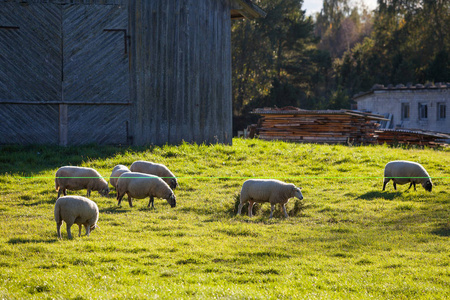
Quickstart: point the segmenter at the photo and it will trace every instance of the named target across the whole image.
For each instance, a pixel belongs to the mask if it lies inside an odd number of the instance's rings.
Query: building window
[[[446,119],[446,103],[438,103],[438,107],[437,105],[438,111],[437,110],[438,115],[437,118],[438,120],[442,120]]]
[[[401,119],[404,120],[409,120],[410,114],[410,107],[409,103],[402,103],[401,106]]]
[[[428,113],[427,104],[423,103],[419,103],[419,119],[422,120],[426,120],[428,117]]]

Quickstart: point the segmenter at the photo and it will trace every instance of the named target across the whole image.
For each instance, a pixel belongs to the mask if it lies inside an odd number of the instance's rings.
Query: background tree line
[[[375,84],[398,84],[436,82],[450,82],[450,0],[378,0],[378,8],[374,11],[369,11],[362,1],[356,7],[349,7],[349,0],[324,0],[321,12],[312,17],[308,16],[302,8],[303,0],[260,0],[255,2],[267,12],[267,16],[253,21],[245,20],[232,22],[233,60],[233,109],[235,129],[241,129],[252,121],[249,112],[256,107],[294,106],[306,109],[331,109],[350,108],[353,95],[361,91],[367,91]]]

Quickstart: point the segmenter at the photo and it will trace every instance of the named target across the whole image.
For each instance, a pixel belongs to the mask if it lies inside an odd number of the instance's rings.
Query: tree
[[[428,0],[378,0],[379,6],[374,17],[374,30],[370,37],[357,44],[350,50],[345,53],[342,60],[336,61],[337,82],[347,90],[349,94],[367,90],[374,84],[379,83],[387,85],[394,84],[420,83],[446,81],[450,81],[450,61],[449,57],[450,49],[450,38],[445,34],[450,28],[450,2],[441,0],[434,1]]]
[[[357,42],[361,42],[365,37],[370,35],[372,27],[372,21],[371,14],[363,3],[350,9],[347,0],[323,0],[323,8],[317,16],[315,31],[316,35],[320,37],[320,41],[319,48],[330,52],[333,58],[341,58],[344,52],[350,50]]]
[[[316,48],[317,40],[313,35],[314,25],[312,18],[306,16],[302,8],[302,1],[294,0],[262,0],[259,4],[267,13],[267,17],[251,21],[246,20],[235,22],[232,27],[233,57],[233,81],[234,87],[233,98],[234,116],[240,116],[248,104],[262,106],[265,103],[273,103],[272,100],[283,105],[298,105],[311,93],[310,88],[313,83],[305,81],[320,77],[316,68],[311,67],[314,63],[310,55]],[[291,97],[285,95],[296,95]]]

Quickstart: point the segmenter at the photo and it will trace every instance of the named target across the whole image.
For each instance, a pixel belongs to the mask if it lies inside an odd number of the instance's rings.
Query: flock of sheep
[[[66,224],[68,237],[72,238],[70,229],[73,224],[79,225],[79,236],[81,236],[81,228],[85,227],[87,237],[96,228],[99,215],[99,211],[96,203],[86,197],[76,196],[67,196],[67,190],[76,190],[87,189],[87,197],[89,197],[92,190],[97,191],[103,196],[109,195],[109,185],[97,171],[91,168],[68,166],[64,166],[57,170],[55,178],[55,186],[58,196],[54,210],[58,238],[62,238],[60,229],[63,220]],[[130,207],[132,207],[132,198],[142,199],[149,197],[148,207],[154,207],[154,197],[165,199],[172,207],[176,207],[176,199],[173,190],[179,185],[175,176],[165,165],[144,161],[135,161],[129,169],[123,165],[114,166],[110,178],[110,183],[117,191],[118,206],[126,193]],[[288,217],[285,205],[289,199],[295,197],[302,200],[303,196],[300,188],[292,184],[272,179],[249,179],[244,182],[240,194],[240,203],[238,207],[238,216],[244,204],[249,203],[248,214],[252,218],[252,210],[254,203],[263,203],[267,202],[271,204],[270,218],[272,218],[275,205],[280,204],[286,217]],[[416,191],[416,184],[421,184],[426,190],[431,192],[432,188],[431,178],[425,169],[419,163],[407,161],[393,161],[386,164],[384,172],[383,192],[387,183],[391,180],[396,191],[396,185],[410,183]]]

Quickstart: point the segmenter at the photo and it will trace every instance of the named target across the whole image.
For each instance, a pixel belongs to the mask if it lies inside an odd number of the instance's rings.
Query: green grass
[[[1,146],[0,152],[0,299],[132,299],[174,298],[279,299],[283,298],[310,299],[450,299],[450,149],[407,149],[382,146],[353,146],[300,144],[234,139],[233,146],[180,145],[148,148],[26,146]],[[54,188],[54,174],[60,165],[92,166],[107,178],[116,164],[129,165],[138,158],[166,164],[179,178],[180,187],[176,190],[177,207],[172,209],[165,200],[155,199],[155,210],[147,209],[148,199],[137,199],[131,209],[125,200],[118,208],[113,189],[110,198],[101,197],[94,191],[91,196],[100,208],[99,227],[89,237],[83,236],[68,240],[64,224],[62,228],[63,240],[57,240],[53,211],[57,193]],[[292,200],[286,205],[291,218],[284,219],[278,206],[274,218],[269,221],[270,205],[255,205],[256,216],[236,216],[236,205],[242,183],[250,177],[263,178],[278,178],[302,187],[304,201]],[[423,164],[433,178],[433,192],[428,193],[419,185],[416,192],[404,185],[394,191],[391,182],[382,193],[382,177],[384,165],[394,159],[414,160]],[[85,195],[85,191],[69,191],[69,194]]]

